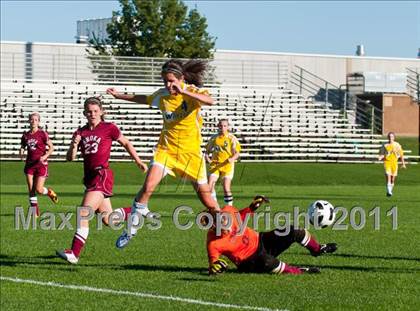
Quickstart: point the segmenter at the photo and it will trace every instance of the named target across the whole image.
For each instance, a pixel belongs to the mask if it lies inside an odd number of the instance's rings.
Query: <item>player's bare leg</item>
[[[35,210],[35,216],[38,217],[39,217],[40,214],[39,209],[38,202],[34,185],[34,176],[32,175],[26,174],[26,179],[28,188],[29,198],[29,207]]]
[[[86,219],[93,213],[101,206],[104,200],[104,196],[102,192],[98,191],[92,191],[90,192],[86,192],[81,205],[83,207],[79,211],[80,223],[76,225],[78,226],[74,235],[71,249],[66,249],[62,251],[58,251],[57,255],[71,263],[75,264],[78,262],[80,254],[86,242],[87,238],[89,234],[89,221]]]
[[[58,203],[58,197],[56,193],[54,192],[52,188],[48,188],[44,187],[46,179],[45,177],[37,177],[34,183],[35,183],[35,185],[36,193],[42,195],[46,195],[50,198],[53,203]]]
[[[110,198],[104,198],[103,202],[102,203],[98,208],[96,212],[100,214],[101,215],[103,224],[109,226],[111,222],[115,225],[127,220],[127,218],[131,213],[131,205],[130,207],[126,207],[120,208],[113,210],[112,205]],[[116,215],[119,214],[119,217],[112,218],[111,215],[112,214]]]
[[[111,202],[110,198],[104,198],[102,202],[99,206],[96,212],[100,214],[102,218],[102,222],[106,225],[108,226],[109,224],[109,217],[110,215],[113,211]]]
[[[211,193],[211,194],[216,201],[217,201],[217,197],[215,188],[217,180],[218,180],[218,176],[215,174],[211,174],[209,177],[208,182]]]
[[[224,192],[224,201],[226,205],[233,205],[233,196],[231,190],[231,178],[226,176],[222,179],[222,184]]]
[[[138,228],[137,228],[140,222],[140,217],[153,217],[153,215],[150,211],[148,207],[148,202],[156,187],[158,185],[165,175],[165,169],[159,165],[152,165],[149,169],[147,173],[146,179],[141,189],[137,194],[133,202],[128,222],[129,226],[128,230],[123,232],[117,240],[116,245],[117,248],[122,248],[126,246],[134,235],[137,233]]]
[[[202,184],[198,184],[194,181],[192,184],[194,188],[197,193],[198,197],[204,206],[210,211],[220,211],[220,208],[216,200],[212,197],[211,193],[211,189],[207,183]]]
[[[392,196],[393,177],[395,177],[390,174],[385,174],[386,183],[387,195],[388,196]]]
[[[390,175],[391,192],[391,196],[393,194],[393,190],[395,182],[396,176],[392,175]]]

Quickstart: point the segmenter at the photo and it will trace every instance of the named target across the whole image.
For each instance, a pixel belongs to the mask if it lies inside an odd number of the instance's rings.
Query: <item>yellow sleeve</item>
[[[148,105],[152,107],[159,108],[160,99],[164,94],[166,89],[162,88],[152,94],[148,96],[147,95],[146,101]]]
[[[238,153],[240,152],[241,148],[241,147],[238,140],[237,139],[233,134],[231,140],[232,148],[232,152],[235,151]]]

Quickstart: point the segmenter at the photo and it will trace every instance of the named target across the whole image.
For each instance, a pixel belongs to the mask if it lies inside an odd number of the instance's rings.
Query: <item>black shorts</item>
[[[260,233],[259,238],[259,243],[257,251],[247,259],[238,265],[238,270],[242,272],[265,273],[270,273],[280,265],[280,261],[276,257],[289,248],[296,240],[296,232],[291,225],[289,234],[285,234],[285,230],[281,230],[277,229],[267,232]]]

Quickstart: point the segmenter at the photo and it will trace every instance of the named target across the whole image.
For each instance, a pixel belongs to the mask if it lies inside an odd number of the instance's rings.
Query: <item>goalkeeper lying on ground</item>
[[[215,274],[224,272],[227,268],[227,262],[223,259],[219,257],[223,255],[230,259],[237,267],[239,271],[243,272],[262,273],[273,273],[278,274],[282,273],[299,274],[306,272],[311,273],[315,273],[319,272],[319,268],[312,267],[308,268],[291,266],[275,258],[286,250],[295,242],[300,244],[309,250],[312,256],[318,256],[327,253],[333,253],[337,248],[336,243],[323,244],[319,244],[310,234],[306,229],[296,229],[291,226],[289,232],[277,229],[267,232],[258,233],[250,228],[246,227],[242,234],[238,234],[240,228],[237,217],[237,213],[239,213],[240,219],[244,220],[247,214],[252,214],[260,206],[269,200],[263,196],[256,196],[250,206],[239,211],[235,208],[231,206],[225,206],[221,211],[223,217],[229,216],[231,220],[230,229],[222,231],[219,237],[216,233],[216,227],[212,226],[209,230],[207,236],[207,249],[209,261],[209,274]],[[204,217],[201,220],[204,225],[209,220]]]

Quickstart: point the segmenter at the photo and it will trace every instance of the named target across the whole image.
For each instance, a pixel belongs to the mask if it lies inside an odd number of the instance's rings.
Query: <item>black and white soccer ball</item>
[[[323,200],[317,200],[310,205],[308,209],[309,220],[311,224],[319,227],[324,228],[330,226],[334,223],[335,218],[335,214],[334,207],[330,202]]]

